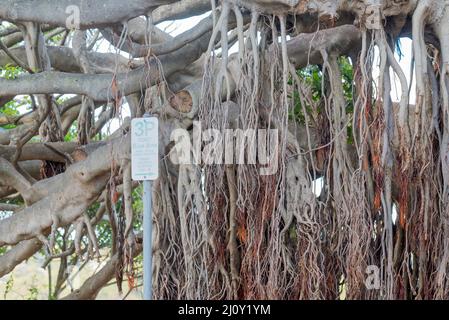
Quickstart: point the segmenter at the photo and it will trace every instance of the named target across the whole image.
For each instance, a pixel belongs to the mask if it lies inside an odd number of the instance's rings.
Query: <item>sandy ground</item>
[[[25,300],[29,299],[48,300],[48,270],[41,267],[44,257],[34,257],[17,266],[13,272],[0,279],[0,300],[4,300],[7,282],[12,279],[12,288],[6,295],[6,300]],[[88,277],[95,273],[102,265],[94,261],[90,261],[73,280],[72,284],[75,289],[79,288]],[[110,300],[115,300],[122,299],[119,294],[113,279],[111,283],[101,290],[97,299]],[[51,266],[52,282],[55,283],[59,266],[59,261],[57,260],[52,262]],[[131,300],[141,299],[142,292],[138,287],[130,293],[126,299]],[[129,289],[126,281],[123,281],[123,288],[125,295]],[[61,298],[70,293],[70,288],[66,288],[60,296]]]

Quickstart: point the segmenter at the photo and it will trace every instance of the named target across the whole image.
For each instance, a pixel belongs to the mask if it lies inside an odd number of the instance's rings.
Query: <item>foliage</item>
[[[314,104],[314,105],[306,104],[305,108],[308,116],[313,118],[322,112],[324,102],[322,101],[323,97],[322,89],[323,85],[323,74],[320,66],[316,65],[311,65],[304,68],[297,70],[297,75],[309,89],[310,97]],[[340,57],[338,61],[342,78],[342,84],[344,92],[344,96],[346,103],[346,113],[350,115],[354,112],[353,89],[354,82],[353,75],[353,67],[351,61],[346,57]],[[304,107],[302,106],[298,91],[293,91],[293,97],[294,105],[293,110],[290,114],[290,119],[298,121],[301,124],[305,124],[305,120]],[[348,124],[348,143],[352,143],[352,125]]]
[[[34,283],[35,282],[35,278],[34,276],[32,285],[28,290],[28,295],[26,299],[27,300],[37,300],[39,292],[38,288],[37,287]]]
[[[4,78],[10,80],[16,79],[18,75],[19,75],[25,71],[20,67],[11,65],[12,64],[8,64],[2,67],[0,65],[0,78]]]
[[[48,38],[47,42],[51,45],[59,45],[59,43],[63,40],[64,34],[65,33],[61,32]],[[46,33],[48,34],[51,32]]]
[[[6,283],[4,294],[4,300],[8,299],[7,298],[7,295],[11,292],[14,284],[14,277],[12,273],[9,277],[9,278]]]
[[[18,116],[22,113],[20,109],[24,108],[29,111],[31,103],[31,98],[30,100],[29,96],[24,96],[19,99],[15,99],[6,103],[2,106],[0,108],[0,114],[11,117]],[[16,127],[16,124],[12,123],[10,124],[0,126],[1,128],[8,129],[12,129]]]
[[[74,121],[74,122],[70,127],[67,132],[64,138],[64,141],[68,142],[69,141],[75,141],[77,137],[77,121]]]
[[[17,107],[19,106],[15,100],[8,102],[1,107],[0,108],[0,114],[2,114],[6,116],[16,116],[20,114]],[[6,124],[8,125],[4,125],[0,126],[2,128],[7,129],[11,129],[15,127],[15,125],[13,124]]]

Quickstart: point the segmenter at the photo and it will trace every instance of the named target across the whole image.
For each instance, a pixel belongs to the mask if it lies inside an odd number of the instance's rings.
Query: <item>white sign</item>
[[[131,125],[131,129],[132,177],[133,180],[154,180],[158,178],[159,151],[158,150],[158,119],[154,117],[149,117],[147,118],[138,118],[132,119]]]

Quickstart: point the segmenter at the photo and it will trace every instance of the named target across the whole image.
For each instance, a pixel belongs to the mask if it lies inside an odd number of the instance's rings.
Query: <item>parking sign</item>
[[[159,151],[158,150],[158,119],[155,117],[149,117],[147,118],[138,118],[132,119],[131,126],[131,130],[132,178],[134,180],[154,180],[158,178]]]

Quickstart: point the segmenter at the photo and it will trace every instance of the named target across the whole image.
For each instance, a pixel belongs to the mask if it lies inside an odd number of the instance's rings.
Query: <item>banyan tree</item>
[[[449,0],[81,0],[0,0],[0,277],[6,277],[17,266],[36,254],[45,257],[44,267],[59,260],[59,272],[50,287],[52,298],[93,299],[112,280],[124,293],[140,284],[142,239],[141,183],[131,178],[131,119],[148,114],[159,118],[159,178],[153,182],[153,288],[155,299],[449,299]],[[71,266],[90,259],[104,261],[101,268],[78,287],[61,294],[69,281]],[[168,34],[160,23],[200,16],[204,18],[175,36]],[[408,71],[400,65],[401,40],[410,38],[412,63]]]

